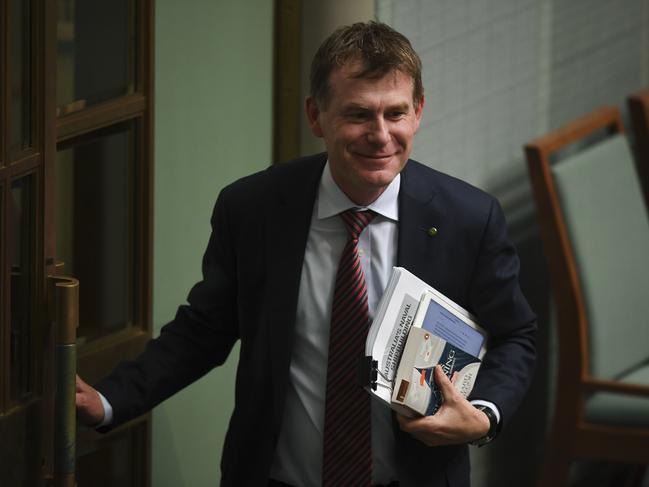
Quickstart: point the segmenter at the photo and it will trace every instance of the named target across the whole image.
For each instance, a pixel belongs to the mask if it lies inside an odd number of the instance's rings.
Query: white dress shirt
[[[326,379],[331,311],[337,268],[347,238],[347,230],[338,214],[357,205],[350,201],[333,181],[328,162],[324,169],[314,207],[301,277],[295,330],[286,403],[276,454],[270,477],[295,486],[316,487],[321,486]],[[370,318],[373,316],[396,262],[398,219],[398,198],[400,179],[399,174],[375,202],[366,207],[378,214],[359,236],[358,249],[367,287]],[[386,484],[396,479],[396,455],[390,408],[377,400],[372,400],[372,431],[373,483]]]

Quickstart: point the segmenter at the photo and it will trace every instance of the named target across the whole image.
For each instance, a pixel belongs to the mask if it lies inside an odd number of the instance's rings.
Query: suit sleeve
[[[109,376],[95,386],[106,398],[114,410],[114,421],[107,430],[144,413],[225,361],[238,337],[236,261],[227,214],[225,191],[218,198],[211,221],[212,231],[203,259],[202,267],[203,279],[192,288],[188,297],[188,304],[180,306],[173,321],[163,327],[159,336],[148,343],[142,354],[133,361],[121,363]]]
[[[482,399],[490,401],[497,405],[502,415],[501,426],[513,415],[531,381],[535,360],[536,317],[530,308],[519,286],[519,261],[515,248],[507,237],[505,219],[499,204],[493,200],[481,241],[480,248],[471,281],[469,298],[471,303],[471,307],[489,333],[488,348],[470,399]]]

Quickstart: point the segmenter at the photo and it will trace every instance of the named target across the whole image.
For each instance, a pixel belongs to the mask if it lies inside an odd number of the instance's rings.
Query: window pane
[[[91,2],[79,0],[59,0],[58,9],[58,111],[60,115],[81,109],[86,106],[134,92],[135,84],[135,54],[136,50],[135,19],[135,0],[95,0]]]
[[[136,287],[134,283],[134,257],[136,245],[136,235],[134,223],[135,207],[135,123],[129,123],[95,134],[57,153],[57,255],[65,264],[65,272],[80,279],[80,325],[78,334],[81,339],[95,338],[128,327],[134,320],[134,298]]]
[[[33,390],[32,358],[33,336],[33,310],[30,305],[34,302],[34,282],[35,216],[35,193],[34,176],[30,175],[14,180],[11,185],[11,201],[8,233],[10,237],[9,255],[11,266],[10,293],[11,297],[10,310],[10,399],[19,400]]]
[[[32,84],[31,55],[31,13],[30,2],[21,0],[10,0],[10,20],[9,24],[10,40],[10,49],[9,58],[11,74],[10,87],[10,118],[8,140],[10,154],[15,154],[31,145],[31,124],[32,102],[31,90]]]

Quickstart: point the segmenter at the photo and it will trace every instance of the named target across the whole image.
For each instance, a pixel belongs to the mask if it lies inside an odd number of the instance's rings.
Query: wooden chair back
[[[629,303],[639,303],[638,295],[627,296],[621,286],[625,276],[605,275],[617,266],[615,247],[608,256],[605,249],[616,246],[615,238],[625,245],[625,209],[617,220],[610,210],[619,202],[608,200],[606,181],[601,178],[609,172],[614,180],[618,176],[615,164],[623,163],[624,183],[616,183],[617,194],[636,191],[621,206],[630,208],[636,226],[640,227],[639,240],[628,247],[640,261],[649,262],[649,226],[619,111],[613,107],[604,107],[527,144],[525,150],[540,226],[542,239],[550,270],[551,283],[557,306],[557,335],[559,352],[555,411],[546,458],[539,481],[540,486],[560,486],[565,482],[571,461],[579,457],[604,459],[644,464],[649,462],[649,423],[633,428],[603,419],[593,422],[588,414],[591,398],[614,394],[613,409],[620,394],[641,397],[649,407],[649,380],[640,384],[618,380],[630,365],[649,357],[649,316],[642,316],[616,323],[607,312],[608,307],[633,316]],[[598,206],[608,211],[602,222],[600,239],[592,230],[597,223]],[[635,273],[649,290],[648,269]],[[617,297],[611,302],[597,302],[608,289]],[[628,354],[617,344],[625,341],[634,349]],[[599,254],[612,260],[610,264],[591,259]],[[595,175],[589,174],[589,163],[596,160]],[[595,191],[588,187],[591,177],[600,187]],[[631,292],[643,294],[648,291],[631,285]],[[563,155],[566,167],[555,161]],[[575,216],[564,209],[577,210]],[[596,138],[596,144],[583,148]],[[625,265],[633,265],[634,256]],[[589,262],[579,252],[588,254]],[[586,228],[586,236],[578,234]]]

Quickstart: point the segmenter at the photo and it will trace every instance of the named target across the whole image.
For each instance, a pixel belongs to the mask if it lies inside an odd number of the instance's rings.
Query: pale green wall
[[[242,176],[265,167],[271,160],[272,45],[272,2],[265,0],[228,1],[222,0],[157,0],[155,12],[156,49],[155,66],[155,209],[154,256],[154,314],[155,334],[174,315],[177,305],[184,301],[190,286],[200,277],[200,260],[209,235],[209,219],[216,196],[224,185]],[[232,406],[234,370],[238,353],[233,353],[226,365],[214,371],[154,410],[153,437],[153,483],[155,487],[218,486],[221,446]]]

